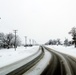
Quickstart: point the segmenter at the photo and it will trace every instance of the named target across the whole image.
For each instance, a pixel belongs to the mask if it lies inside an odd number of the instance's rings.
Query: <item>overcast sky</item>
[[[58,38],[65,39],[65,37],[71,39],[71,37],[68,33],[71,29],[72,27],[76,26],[76,0],[0,0],[0,18],[1,16],[0,23],[0,32],[8,33],[11,32],[13,33],[13,30],[16,29],[18,30],[17,33],[21,38],[24,42],[24,36],[28,36],[28,38],[36,40],[39,43],[44,43],[48,41],[49,39],[53,39]]]

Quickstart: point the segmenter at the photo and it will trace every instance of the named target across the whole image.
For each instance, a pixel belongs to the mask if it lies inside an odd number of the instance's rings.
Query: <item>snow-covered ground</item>
[[[41,73],[42,73],[49,63],[52,56],[51,57],[51,53],[46,50],[45,49],[45,54],[43,58],[33,67],[25,73],[22,75],[41,75]]]
[[[28,57],[36,53],[37,53],[37,52],[39,48],[39,46],[35,46],[31,47],[26,47],[28,48],[22,47],[18,47],[16,51],[12,48],[13,49],[0,49],[0,68],[4,67],[15,62]],[[45,49],[45,55],[43,59],[42,57],[42,60],[37,64],[35,65],[37,66],[35,66],[28,71],[24,74],[22,75],[40,75],[40,74],[44,69],[47,65],[48,64],[51,57],[51,54],[47,51]],[[60,46],[50,45],[46,46],[57,51],[70,55],[76,58],[76,48],[73,47],[75,46],[64,47],[66,46],[62,46],[58,45]]]
[[[33,55],[34,54],[38,51],[39,47],[40,46],[34,46],[32,47],[26,47],[28,48],[22,47],[18,47],[16,50],[16,52],[13,48],[11,49],[0,49],[0,68],[1,68],[8,65],[20,60],[28,57],[29,56]]]
[[[70,55],[76,58],[76,48],[73,47],[75,46],[70,46],[64,47],[66,46],[62,46],[58,45],[60,46],[53,45],[49,45],[46,47],[48,47],[57,51]]]

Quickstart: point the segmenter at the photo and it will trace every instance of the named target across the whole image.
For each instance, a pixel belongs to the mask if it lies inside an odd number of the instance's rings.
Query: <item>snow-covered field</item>
[[[70,55],[76,58],[76,48],[73,47],[75,46],[67,46],[69,47],[62,46],[58,45],[60,46],[53,45],[50,45],[46,46],[57,51]]]
[[[5,66],[13,63],[20,60],[28,57],[29,56],[30,56],[38,51],[39,47],[38,46],[34,46],[32,47],[26,47],[28,48],[22,47],[18,47],[16,50],[16,52],[13,48],[11,49],[0,49],[0,68],[4,67]]]

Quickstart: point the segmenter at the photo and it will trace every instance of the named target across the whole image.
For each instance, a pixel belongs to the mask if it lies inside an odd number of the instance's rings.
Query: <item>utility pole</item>
[[[31,45],[31,39],[29,39],[30,47]]]
[[[34,40],[32,38],[32,45],[34,45]]]
[[[16,43],[16,36],[17,30],[14,30],[15,36],[15,45],[14,43],[15,46],[14,47],[16,52],[16,46],[17,48]]]
[[[36,41],[34,41],[34,45],[36,45]]]
[[[33,45],[35,45],[35,40],[33,40]]]
[[[25,36],[25,48],[27,45],[27,36]]]

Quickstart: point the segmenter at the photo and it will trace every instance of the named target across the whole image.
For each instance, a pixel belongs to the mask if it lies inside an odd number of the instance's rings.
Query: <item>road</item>
[[[7,74],[8,75],[21,75],[31,68],[32,67],[39,62],[44,55],[44,51],[41,46],[39,50],[41,50],[41,53],[32,60],[26,64],[18,68]]]
[[[26,58],[26,57],[18,61],[13,63],[0,68],[0,75],[21,75],[25,72],[31,67],[37,63],[44,55],[44,53],[41,48],[40,46],[39,49],[33,54]],[[25,54],[26,54],[26,53],[25,52]]]
[[[41,75],[76,75],[76,65],[75,67],[76,63],[76,59],[74,57],[70,56],[67,55],[56,51],[46,47],[44,47],[45,49],[52,53],[53,58],[50,60],[52,60],[47,68],[48,69],[45,69]]]
[[[38,74],[34,73],[35,71],[33,70],[35,69],[37,65],[36,64],[35,68],[30,68],[32,69],[28,71],[28,74],[27,72],[24,74],[22,75],[31,75],[31,73],[33,75],[35,74],[36,75],[76,75],[76,65],[75,67],[76,63],[76,59],[74,57],[61,53],[47,47],[43,46],[42,47],[45,53],[45,50],[49,51],[49,52],[52,56],[50,61],[48,65],[47,63],[46,69],[45,67],[41,74]],[[34,71],[33,73],[33,74],[32,73],[32,72],[29,71]],[[46,58],[45,63],[47,60]],[[42,66],[41,65],[41,67],[42,67]]]
[[[76,75],[76,59],[74,57],[59,52],[52,49],[44,46],[40,46],[39,50],[42,52],[37,56],[29,62],[19,67],[19,68],[13,70],[14,70],[5,74],[2,73],[2,74],[0,74],[0,75],[27,75],[27,73],[26,73],[28,71],[28,73],[29,73],[29,71],[33,71],[36,68],[36,66],[39,66],[37,65],[44,57],[46,55],[45,51],[48,51],[50,54],[51,55],[51,58],[49,57],[50,59],[48,60],[49,63],[47,65],[39,75]],[[8,67],[7,66],[5,70],[7,71],[6,69],[8,69]],[[31,75],[31,72],[30,72],[30,74],[28,74],[28,75]],[[47,59],[45,60],[46,63]],[[14,64],[17,65],[18,63]],[[34,55],[37,55],[38,53]],[[32,68],[32,67],[35,67],[35,68]],[[38,74],[35,74],[35,75],[38,75]],[[10,65],[9,67],[12,66]],[[40,66],[41,68],[42,66]],[[21,61],[21,62],[23,62]],[[32,69],[30,70],[30,69]],[[25,61],[25,60],[24,60]],[[44,61],[43,61],[44,62]],[[5,72],[5,71],[4,71]],[[33,74],[34,75],[34,74]]]
[[[40,75],[44,70],[47,66],[51,60],[52,56],[50,52],[45,49],[43,49],[44,51],[44,55],[42,59],[35,65],[26,72],[22,75]]]

